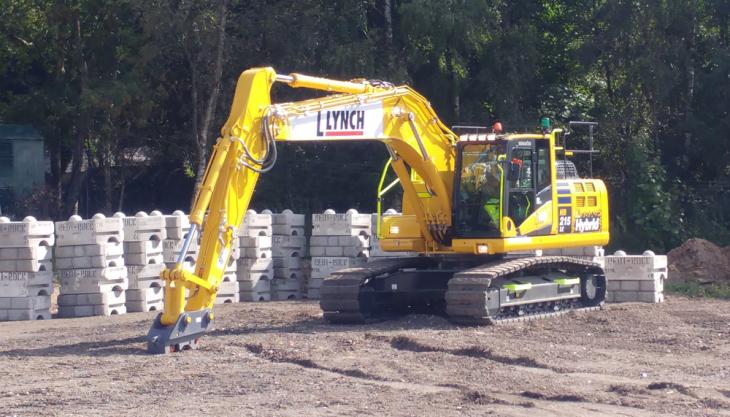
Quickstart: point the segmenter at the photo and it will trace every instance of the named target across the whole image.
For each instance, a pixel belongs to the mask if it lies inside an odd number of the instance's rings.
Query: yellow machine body
[[[272,68],[256,68],[245,71],[239,78],[230,114],[211,156],[202,185],[196,196],[190,215],[190,223],[202,229],[199,257],[194,273],[184,271],[181,264],[163,272],[162,277],[166,282],[164,311],[159,320],[163,326],[174,325],[183,313],[211,308],[231,253],[231,244],[248,208],[259,175],[260,161],[265,159],[274,141],[350,141],[373,140],[383,142],[391,157],[391,167],[397,176],[403,191],[402,215],[384,216],[379,228],[382,248],[386,251],[412,251],[428,254],[499,254],[507,252],[606,244],[609,239],[608,197],[603,181],[592,179],[557,179],[555,164],[563,152],[557,143],[561,130],[535,134],[476,135],[460,137],[442,123],[427,100],[409,87],[357,80],[346,82],[294,74],[278,76]],[[523,220],[512,219],[508,213],[493,208],[490,215],[498,224],[493,235],[471,237],[455,234],[455,185],[460,174],[457,170],[460,148],[482,143],[498,143],[505,148],[539,146],[549,165],[549,189],[542,190],[545,201],[536,208],[527,203]],[[290,103],[271,104],[270,89],[277,80],[292,87],[314,89],[333,93],[325,97]],[[506,155],[500,155],[499,169],[525,172],[526,160],[505,161]],[[507,188],[508,174],[502,171],[502,199],[515,198]]]

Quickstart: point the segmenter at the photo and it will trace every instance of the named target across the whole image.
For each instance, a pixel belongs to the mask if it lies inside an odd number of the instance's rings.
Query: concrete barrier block
[[[50,295],[43,295],[39,296],[19,297],[0,297],[0,309],[13,310],[28,310],[26,309],[38,310],[49,309],[51,306],[51,302]]]
[[[639,297],[638,292],[632,291],[619,291],[617,292],[613,292],[614,302],[637,302]]]
[[[253,210],[249,210],[242,221],[242,225],[249,227],[267,227],[273,225],[273,219],[271,214],[261,213],[257,213]]]
[[[0,248],[19,247],[53,246],[55,241],[54,228],[53,222],[47,221],[38,221],[34,218],[30,216],[20,222],[0,221]]]
[[[178,259],[179,253],[169,252],[163,252],[163,262],[167,264],[171,264],[170,267],[174,266]],[[192,253],[188,252],[184,259],[184,262],[194,265],[197,261],[198,253]]]
[[[128,295],[125,290],[116,289],[118,290],[107,291],[96,293],[70,294],[60,294],[57,301],[59,306],[99,305],[113,305],[124,304]]]
[[[605,269],[607,276],[611,279],[618,280],[653,279],[653,273],[658,272],[667,272],[667,259],[665,255],[643,256],[645,255],[630,255],[626,256],[605,256]]]
[[[308,281],[308,288],[311,289],[320,289],[324,280],[324,278],[310,278]]]
[[[178,254],[182,249],[184,245],[184,240],[177,240],[167,239],[163,241],[163,253],[171,253]],[[194,254],[198,252],[199,248],[199,244],[196,238],[190,244],[188,248],[188,254]]]
[[[128,284],[126,267],[113,267],[109,268],[80,269],[64,270],[60,270],[61,294],[71,294],[92,293],[108,291],[118,287],[122,289],[126,289]]]
[[[127,300],[125,304],[126,310],[130,313],[135,312],[139,312],[162,311],[164,308],[164,300]]]
[[[327,246],[329,247],[325,247],[325,252],[324,256],[335,257],[340,257],[344,256],[344,248],[336,246]]]
[[[239,286],[239,282],[235,280],[235,275],[232,280],[222,281],[216,296],[216,303],[219,304],[234,302],[238,302]]]
[[[365,258],[328,257],[327,257],[313,257],[311,261],[311,267],[312,269],[311,278],[323,278],[330,275],[333,272],[344,269],[362,266],[367,262]]]
[[[284,292],[294,291],[299,292],[301,288],[300,280],[296,279],[284,278],[275,278],[271,283],[272,287],[272,291],[286,291]]]
[[[252,276],[250,280],[238,280],[239,292],[242,291],[267,292],[271,290],[271,278],[264,275],[260,275],[260,279],[256,276]]]
[[[620,285],[620,291],[628,291],[635,292],[639,291],[640,287],[640,281],[636,280],[622,280],[620,281],[614,281],[619,283]]]
[[[128,289],[144,289],[152,287],[163,287],[164,283],[160,277],[161,272],[165,268],[165,264],[148,264],[150,265],[138,266],[128,266]]]
[[[274,267],[274,278],[280,278],[299,279],[303,277],[303,273],[302,269],[284,267],[280,268]]]
[[[50,271],[52,268],[52,261],[48,260],[22,259],[15,260],[0,260],[0,271],[25,272],[31,272]]]
[[[357,236],[313,236],[310,242],[310,247],[333,247],[352,248],[362,250],[368,249],[370,246],[370,237],[359,235]]]
[[[270,280],[274,278],[273,274],[273,270],[270,272],[258,272],[242,271],[238,270],[237,273],[237,281],[242,282],[246,281],[253,283],[250,285],[254,285],[258,282],[262,280]]]
[[[125,305],[91,305],[61,306],[59,304],[58,317],[63,318],[92,317],[90,316],[106,316],[126,314],[127,310]]]
[[[287,225],[305,227],[305,214],[295,214],[289,210],[284,210],[282,213],[272,214],[272,221],[273,225]]]
[[[123,243],[124,251],[124,255],[131,254],[140,254],[150,256],[155,255],[162,254],[164,246],[163,240],[148,240],[144,241],[126,241]]]
[[[274,268],[283,268],[302,269],[303,265],[302,258],[296,257],[273,257],[274,263]]]
[[[621,289],[621,282],[623,281],[614,281],[608,280],[607,283],[607,291],[620,291]]]
[[[309,251],[311,257],[325,257],[326,255],[326,250],[327,246],[310,246]]]
[[[167,238],[170,239],[184,240],[190,229],[190,224],[189,219],[183,212],[177,211],[170,215],[164,215]]]
[[[272,238],[272,246],[276,249],[285,249],[304,250],[307,244],[305,236],[290,236],[274,235]]]
[[[312,235],[315,236],[327,235],[332,236],[355,236],[360,235],[371,236],[371,214],[360,214],[351,209],[348,213],[342,214],[333,214],[329,213],[317,214],[312,214],[312,222],[313,224]]]
[[[309,299],[316,300],[321,298],[320,290],[318,287],[317,289],[313,288],[309,288],[307,292],[307,298]]]
[[[267,259],[272,258],[273,254],[270,248],[266,249],[264,248],[249,247],[245,248],[241,248],[241,258],[250,259]]]
[[[119,255],[113,256],[96,256],[72,257],[56,258],[56,269],[60,270],[97,268],[118,267],[125,266],[125,260],[123,256]]]
[[[659,303],[664,302],[664,296],[662,292],[652,291],[641,291],[636,293],[637,297],[637,301],[647,303]]]
[[[277,291],[272,291],[271,296],[272,294],[272,300],[278,301],[282,301],[293,300],[302,298],[301,292],[298,290],[286,291],[281,290]]]
[[[310,246],[315,247],[324,247],[329,246],[329,242],[330,236],[316,236],[312,235],[310,239]],[[332,238],[334,238],[336,242],[337,241],[337,237],[336,236]],[[336,243],[333,246],[336,246]]]
[[[69,258],[93,256],[107,256],[111,257],[116,256],[122,256],[124,252],[123,242],[105,242],[101,244],[74,245],[66,246],[57,246],[55,249],[55,255],[56,259],[63,258]]]
[[[301,237],[305,236],[305,230],[304,226],[296,226],[284,224],[274,224],[272,227],[272,234],[277,235],[296,236]]]
[[[191,259],[191,257],[187,257],[185,261],[183,262],[182,269],[189,272],[194,272],[196,263],[195,260]],[[173,269],[177,266],[175,262],[165,262],[165,267],[169,269]]]
[[[155,286],[142,289],[129,289],[125,291],[126,301],[162,301],[164,297],[164,288],[159,286]]]
[[[273,243],[272,239],[276,239],[269,236],[239,236],[239,248],[251,248],[270,249],[273,247]]]
[[[639,290],[643,292],[663,292],[664,288],[664,274],[660,273],[658,274],[654,273],[655,276],[653,280],[643,280],[639,281],[640,285]]]
[[[0,248],[0,261],[9,260],[26,260],[49,261],[52,259],[53,252],[51,247],[47,246],[33,246],[31,247],[22,247]]]
[[[367,236],[360,235],[356,236],[339,236],[337,244],[338,246],[347,247],[351,247],[359,249],[365,249],[369,248],[370,244],[370,238]]]
[[[278,248],[274,247],[272,251],[273,258],[301,258],[307,255],[304,249],[300,249]]]
[[[124,255],[125,264],[130,265],[139,265],[156,264],[160,264],[164,263],[164,257],[163,253],[153,254],[130,253]]]
[[[238,302],[239,295],[237,294],[232,295],[226,294],[217,294],[214,303],[216,305],[218,305],[236,303]]]
[[[164,289],[160,287],[152,287],[144,289],[130,289],[126,291],[126,298],[125,305],[128,312],[137,312],[160,311],[163,309],[164,303]]]
[[[272,216],[269,214],[257,214],[250,209],[239,228],[238,236],[247,236],[251,237],[262,236],[272,236],[273,232],[272,227]]]
[[[239,294],[239,302],[250,302],[267,301],[271,301],[271,296],[270,292],[248,291],[240,291]]]
[[[166,221],[165,217],[161,215],[148,215],[144,212],[139,212],[134,216],[124,217],[123,219],[125,242],[154,240],[161,241],[167,239]]]
[[[55,222],[57,246],[84,245],[96,244],[98,245],[105,244],[109,242],[120,242],[124,241],[124,229],[122,219],[117,217],[107,218],[102,215],[98,214],[91,219],[83,220],[78,216],[72,216],[69,221]]]
[[[238,272],[244,272],[246,271],[251,272],[264,272],[273,273],[273,258],[266,258],[252,259],[242,258],[238,260]]]
[[[16,321],[39,320],[51,320],[51,314],[49,309],[40,309],[38,310],[34,309],[12,310],[4,310],[0,309],[0,321]]]
[[[39,272],[0,272],[0,297],[24,297],[40,295],[50,295],[52,289],[54,274],[50,270]]]

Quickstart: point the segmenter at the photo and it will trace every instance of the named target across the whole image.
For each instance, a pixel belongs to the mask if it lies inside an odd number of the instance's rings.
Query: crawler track
[[[406,268],[415,268],[429,265],[433,263],[431,259],[424,257],[414,257],[412,258],[384,259],[372,262],[363,267],[351,268],[339,271],[324,280],[321,290],[321,299],[320,303],[325,319],[333,323],[363,323],[372,319],[377,312],[372,310],[375,306],[369,294],[370,289],[364,285],[371,279]]]
[[[452,322],[471,325],[505,323],[543,318],[561,315],[569,311],[585,311],[600,308],[605,296],[605,277],[600,265],[592,261],[564,256],[544,256],[492,261],[482,265],[454,273],[448,281],[448,289],[444,291],[445,312]],[[376,301],[378,297],[371,282],[402,270],[411,269],[433,268],[438,265],[438,259],[430,257],[405,258],[377,260],[365,266],[338,271],[323,281],[320,305],[324,313],[325,319],[333,323],[362,323],[384,316],[383,311],[392,307]],[[512,279],[517,280],[525,276],[539,276],[547,271],[556,271],[565,275],[581,277],[581,283],[568,293],[548,296],[531,295],[518,303],[505,301],[504,291],[500,286]],[[587,281],[594,287],[589,292]]]
[[[528,257],[490,263],[455,274],[448,284],[448,290],[445,295],[446,301],[446,312],[452,322],[463,324],[495,324],[499,322],[520,321],[559,315],[569,311],[591,309],[601,306],[605,297],[605,277],[600,265],[592,261],[565,256],[542,256],[540,257]],[[535,300],[534,302],[517,306],[500,306],[496,310],[489,296],[499,296],[493,282],[504,278],[517,277],[537,269],[552,269],[583,276],[590,274],[599,277],[601,287],[594,297],[586,297],[584,293],[581,298]]]

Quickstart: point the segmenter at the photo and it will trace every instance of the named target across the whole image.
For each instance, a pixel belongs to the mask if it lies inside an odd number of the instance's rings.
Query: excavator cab
[[[495,238],[514,235],[528,234],[532,235],[549,234],[552,226],[551,213],[542,213],[539,229],[533,227],[535,214],[552,201],[550,142],[549,138],[539,136],[513,139],[508,136],[498,137],[493,134],[464,135],[457,146],[457,168],[455,172],[455,193],[453,201],[454,236],[458,238]],[[515,225],[517,230],[512,230],[511,225]]]

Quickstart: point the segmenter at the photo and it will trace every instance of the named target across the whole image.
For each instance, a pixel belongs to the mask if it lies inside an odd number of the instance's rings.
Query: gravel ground
[[[155,314],[139,313],[112,317],[0,323],[0,366],[3,382],[0,386],[0,415],[34,416],[39,415],[186,415],[343,416],[381,415],[480,416],[730,416],[730,302],[671,297],[662,305],[629,304],[611,305],[603,310],[519,324],[484,327],[458,327],[437,316],[409,316],[398,320],[360,326],[334,326],[324,323],[317,302],[290,302],[224,305],[216,309],[216,328],[203,339],[199,350],[164,356],[147,355],[143,338]]]

